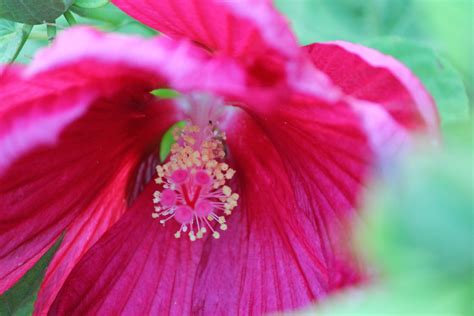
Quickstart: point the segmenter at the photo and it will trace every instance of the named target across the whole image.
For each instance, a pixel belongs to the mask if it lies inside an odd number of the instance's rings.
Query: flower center
[[[152,217],[156,219],[160,218],[160,223],[164,224],[172,219],[181,225],[175,234],[175,238],[180,238],[182,233],[187,233],[191,241],[201,238],[210,230],[214,239],[220,237],[217,227],[224,231],[227,227],[225,216],[229,215],[236,206],[239,196],[225,183],[232,178],[235,173],[224,161],[225,154],[223,142],[226,135],[220,131],[210,122],[205,126],[189,125],[182,128],[177,128],[174,132],[175,143],[171,149],[170,161],[156,168],[158,176],[155,181],[164,188],[160,191],[155,191],[153,200],[155,207]]]

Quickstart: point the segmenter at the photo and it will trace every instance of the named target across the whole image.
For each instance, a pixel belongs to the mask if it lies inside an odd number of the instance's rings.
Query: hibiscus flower
[[[409,141],[414,131],[436,135],[439,120],[433,101],[417,78],[398,61],[370,49],[346,42],[319,43],[300,48],[285,19],[265,0],[216,1],[118,0],[112,2],[135,18],[167,35],[151,39],[103,33],[83,26],[63,31],[51,47],[43,49],[27,67],[11,66],[0,69],[0,243],[0,294],[12,286],[61,237],[61,244],[47,270],[35,307],[35,314],[107,315],[206,314],[258,314],[302,308],[345,286],[353,285],[364,279],[364,271],[349,246],[351,222],[356,218],[357,204],[365,184],[378,165]],[[173,129],[176,142],[167,160],[160,163],[158,151],[163,134],[177,122],[186,121],[187,126]],[[158,88],[173,88],[181,93],[177,99],[157,98],[149,92]]]

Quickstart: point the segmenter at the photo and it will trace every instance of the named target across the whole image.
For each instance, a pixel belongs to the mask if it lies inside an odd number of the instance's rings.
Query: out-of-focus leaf
[[[291,20],[293,28],[302,44],[309,44],[313,42],[340,39],[338,40],[360,41],[365,39],[389,34],[418,36],[418,29],[415,25],[417,21],[411,0],[369,0],[365,1],[355,0],[297,0],[276,0],[277,7]]]
[[[109,3],[109,0],[76,0],[74,3],[74,5],[79,7],[89,9],[93,9],[97,8],[102,7]]]
[[[0,297],[0,315],[7,315],[24,316],[32,314],[35,300],[46,270],[61,242],[60,238],[37,263],[34,267],[25,274],[19,282],[1,296]]]
[[[94,20],[98,22],[105,22],[113,26],[118,26],[122,24],[126,21],[131,19],[130,17],[113,5],[109,3],[108,5],[94,9],[90,9],[77,6],[74,5],[70,8],[73,12],[80,16],[88,19],[88,22],[93,22]]]
[[[464,75],[466,85],[470,91],[470,96],[474,98],[474,1],[470,0],[429,1],[424,0],[417,0],[415,3],[419,13],[419,20],[422,21],[421,25],[427,34],[432,37],[436,44],[442,48],[447,54],[453,63]]]
[[[0,19],[0,63],[8,63],[13,62],[22,48],[26,41],[31,31],[32,27],[31,25],[25,25],[17,23],[4,19]]]
[[[462,283],[466,275],[471,275],[474,271],[474,260],[472,244],[474,207],[473,196],[474,188],[473,169],[473,130],[468,126],[462,126],[453,132],[450,125],[447,130],[445,142],[441,149],[427,150],[419,154],[413,153],[407,156],[401,168],[397,169],[387,181],[388,192],[377,195],[374,211],[380,230],[375,233],[383,236],[383,242],[373,239],[376,250],[384,260],[385,264],[397,272],[404,272],[408,266],[419,265],[415,268],[433,269],[439,274],[443,274]],[[377,206],[381,206],[384,212],[376,211]]]
[[[435,99],[441,116],[442,122],[447,123],[459,120],[467,120],[469,116],[469,103],[466,91],[460,74],[451,64],[447,59],[442,57],[437,54],[430,48],[417,42],[400,38],[390,37],[388,38],[382,38],[366,42],[367,45],[396,58],[401,61],[407,66],[419,77]]]
[[[17,22],[29,24],[33,25],[38,24],[42,24],[46,22],[54,22],[56,18],[57,18],[67,11],[72,4],[74,0],[0,0],[0,17]]]
[[[348,315],[353,316],[378,315],[441,315],[445,316],[472,315],[472,294],[474,283],[472,277],[474,273],[473,232],[474,209],[473,200],[474,181],[472,171],[473,153],[472,148],[473,136],[472,125],[447,127],[445,142],[441,148],[427,147],[426,141],[407,155],[389,176],[376,182],[368,199],[366,216],[361,226],[359,248],[368,254],[367,266],[376,266],[377,271],[367,284],[358,286],[354,289],[344,292],[323,302],[314,309],[304,311],[300,314],[330,316]]]
[[[110,3],[98,8],[90,9],[81,7],[74,5],[71,7],[71,11],[80,16],[78,23],[92,24],[105,31],[110,31],[138,35],[146,37],[153,36],[158,32],[140,23],[129,16],[112,4]]]

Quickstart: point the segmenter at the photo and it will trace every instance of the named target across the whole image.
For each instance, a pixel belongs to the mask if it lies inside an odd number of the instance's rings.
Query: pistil
[[[226,230],[227,226],[225,217],[230,215],[236,206],[239,196],[225,183],[232,178],[235,173],[224,161],[225,155],[224,146],[225,134],[219,131],[210,121],[206,126],[190,125],[175,130],[174,135],[176,143],[172,146],[170,159],[167,163],[156,167],[158,176],[155,181],[162,186],[162,190],[154,192],[155,211],[151,214],[153,218],[160,219],[160,223],[164,225],[172,219],[180,225],[175,237],[180,238],[183,232],[193,241],[203,237],[209,230],[214,238],[219,238],[220,234],[216,229]]]

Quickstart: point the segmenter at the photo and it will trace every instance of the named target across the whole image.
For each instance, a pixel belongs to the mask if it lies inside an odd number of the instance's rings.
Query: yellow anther
[[[230,187],[228,186],[223,186],[222,188],[222,192],[225,194],[223,195],[230,196],[232,192]]]

